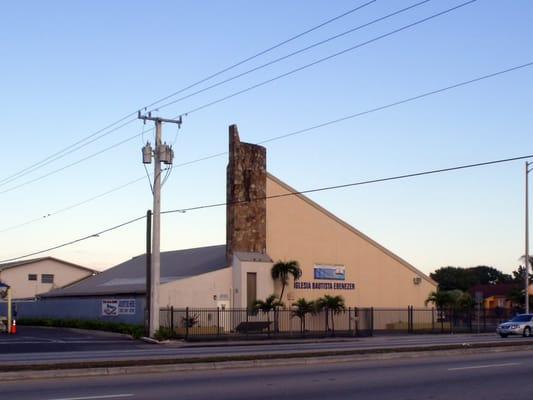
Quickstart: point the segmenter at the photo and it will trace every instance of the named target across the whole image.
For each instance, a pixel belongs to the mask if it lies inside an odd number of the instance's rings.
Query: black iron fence
[[[170,330],[174,336],[190,339],[200,339],[230,337],[242,338],[281,337],[327,337],[370,336],[381,333],[473,333],[494,332],[498,324],[512,317],[517,312],[509,309],[481,309],[463,310],[407,307],[403,308],[347,308],[342,311],[323,310],[318,313],[310,313],[303,315],[296,314],[294,310],[280,309],[267,312],[246,309],[198,308],[175,308],[171,307],[160,310],[160,325]]]

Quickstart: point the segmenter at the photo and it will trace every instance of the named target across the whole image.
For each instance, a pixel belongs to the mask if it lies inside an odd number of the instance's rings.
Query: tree
[[[306,323],[305,319],[307,314],[314,314],[316,311],[316,306],[314,301],[308,301],[303,298],[300,298],[295,302],[291,305],[295,308],[291,312],[291,317],[298,317],[300,320],[300,326],[301,334],[304,335],[305,333],[305,323]]]
[[[439,286],[439,290],[446,291],[456,289],[464,290],[465,291],[475,284],[472,274],[469,274],[467,270],[463,268],[456,267],[450,266],[446,266],[438,269],[434,272],[430,274],[431,278],[438,282]]]
[[[515,282],[524,282],[525,274],[525,269],[523,265],[519,265],[515,271],[512,271],[512,281]],[[530,273],[529,278],[529,284],[533,283],[533,274]],[[533,264],[533,256],[530,256],[530,265]],[[522,256],[521,259],[524,260],[525,256]]]
[[[325,315],[326,327],[325,325],[326,332],[329,331],[329,316],[331,316],[331,331],[333,336],[335,334],[334,321],[334,315],[338,314],[346,309],[344,299],[342,296],[335,296],[325,295],[316,301],[317,309],[320,311],[325,310]]]
[[[267,297],[264,301],[260,300],[255,301],[252,308],[254,312],[260,311],[266,314],[267,318],[268,326],[268,331],[270,335],[270,312],[284,306],[284,305],[278,298],[275,294],[271,294],[271,295]]]
[[[439,290],[431,292],[425,302],[426,307],[431,302],[438,310],[449,309],[462,310],[466,310],[471,309],[474,305],[474,301],[469,293],[456,289],[448,291]]]
[[[449,291],[437,290],[438,291],[433,291],[429,294],[427,300],[426,298],[425,302],[426,307],[431,302],[439,311],[453,304],[453,298]]]
[[[431,278],[438,282],[439,286],[439,290],[447,291],[457,289],[463,291],[467,291],[474,286],[478,284],[488,284],[495,285],[495,284],[511,282],[514,278],[510,275],[504,273],[493,267],[481,265],[475,267],[465,268],[449,266],[440,268],[430,274]]]
[[[271,275],[273,280],[279,280],[282,285],[280,296],[280,300],[283,300],[283,296],[285,288],[288,283],[290,275],[296,280],[300,278],[302,274],[301,269],[297,261],[292,260],[290,261],[279,261],[273,265],[271,271]]]
[[[507,283],[512,281],[512,276],[501,271],[493,267],[482,265],[466,269],[473,277],[475,284],[489,284],[493,285],[501,283]]]

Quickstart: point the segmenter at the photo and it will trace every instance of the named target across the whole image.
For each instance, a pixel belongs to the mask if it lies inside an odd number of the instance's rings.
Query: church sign
[[[340,280],[345,281],[345,266],[341,265],[333,265],[315,264],[314,269],[314,279],[327,280]]]
[[[294,281],[294,289],[321,290],[355,290],[355,283],[351,282],[334,282],[337,281],[345,281],[346,275],[345,266],[341,265],[337,265],[315,264],[313,272],[314,281],[311,282],[307,281]],[[316,280],[335,281],[333,282],[317,282]]]

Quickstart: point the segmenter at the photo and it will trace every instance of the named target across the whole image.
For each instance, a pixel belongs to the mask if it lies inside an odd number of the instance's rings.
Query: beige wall
[[[81,268],[53,259],[44,259],[39,261],[5,269],[0,272],[0,279],[5,283],[12,287],[13,299],[22,298],[31,298],[54,289],[65,286],[92,275],[92,271]],[[41,283],[41,278],[42,274],[54,274],[54,284],[49,284]],[[37,274],[37,281],[31,281],[28,280],[28,274]]]
[[[309,200],[294,195],[267,200],[267,252],[274,262],[281,260],[295,260],[299,262],[304,274],[299,281],[314,282],[313,270],[314,264],[344,265],[346,269],[346,282],[355,283],[355,290],[314,290],[294,289],[292,281],[286,290],[288,299],[287,305],[301,296],[311,300],[327,294],[344,296],[347,306],[402,307],[410,305],[422,308],[429,292],[436,290],[436,283],[410,265],[335,217]],[[267,197],[288,193],[295,190],[269,175],[267,182]],[[420,284],[415,285],[412,279],[418,276],[422,278]],[[322,280],[316,282],[337,282]]]
[[[166,283],[160,286],[160,307],[173,306],[177,308],[193,307],[198,308],[215,308],[223,302],[229,307],[230,292],[232,277],[231,267],[203,274]],[[225,298],[229,298],[227,301],[221,300]]]
[[[266,262],[248,262],[239,260],[234,254],[233,259],[233,307],[238,308],[247,308],[247,272],[255,272],[257,275],[257,300],[265,300],[270,295],[274,293],[274,284],[271,277],[271,269],[272,263]]]

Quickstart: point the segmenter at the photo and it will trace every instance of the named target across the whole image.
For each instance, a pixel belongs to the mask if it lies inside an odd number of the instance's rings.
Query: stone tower
[[[237,125],[230,125],[229,130],[229,161],[227,169],[227,211],[226,234],[226,254],[228,263],[232,262],[233,253],[237,251],[266,253],[266,149],[261,146],[240,142]]]

